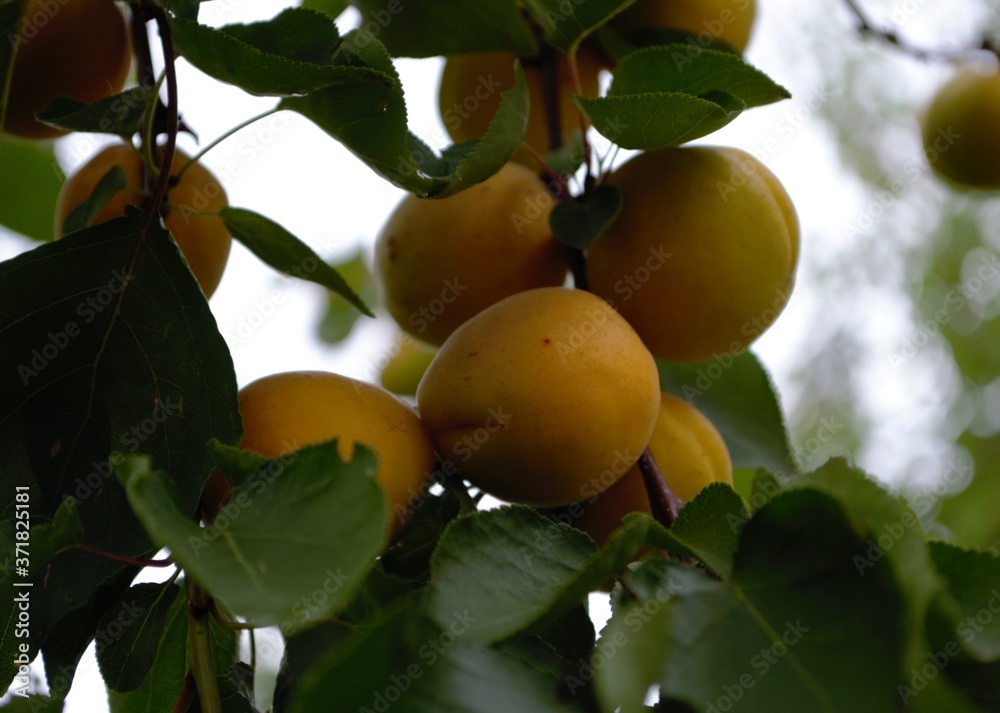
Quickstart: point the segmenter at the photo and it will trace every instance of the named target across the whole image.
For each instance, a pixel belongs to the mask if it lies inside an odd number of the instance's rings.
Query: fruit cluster
[[[556,190],[526,166],[546,146],[546,117],[536,108],[529,116],[524,150],[489,180],[454,196],[436,201],[406,196],[383,226],[375,245],[375,268],[387,311],[407,334],[439,350],[427,366],[427,351],[414,350],[424,372],[415,391],[418,412],[373,387],[332,374],[292,373],[266,377],[244,388],[239,399],[247,431],[242,446],[273,456],[313,441],[337,437],[342,450],[362,441],[385,455],[378,476],[388,492],[397,537],[411,514],[410,500],[424,487],[434,451],[442,462],[440,468],[505,501],[547,508],[573,506],[574,524],[602,543],[629,512],[651,510],[638,460],[647,446],[672,490],[685,502],[711,482],[731,482],[732,467],[724,441],[711,423],[691,405],[661,391],[655,358],[694,361],[742,351],[776,319],[791,294],[798,253],[799,229],[792,202],[775,176],[749,154],[726,147],[673,148],[638,154],[605,179],[622,193],[624,208],[612,227],[585,252],[588,291],[564,287],[570,268],[566,249],[554,238],[549,223]],[[473,139],[486,130],[502,89],[513,81],[511,56],[467,55],[449,59],[441,83],[441,113],[455,140]],[[568,88],[560,94],[564,138],[580,126]],[[599,62],[583,53],[579,66],[584,91],[596,91]],[[540,71],[528,64],[527,76],[534,107],[543,106]],[[394,361],[382,380],[402,391],[404,364]],[[749,33],[749,24],[727,39],[742,50]],[[618,21],[635,24],[648,9],[641,4]],[[560,61],[561,87],[571,86],[569,69]],[[676,10],[685,3],[663,3]]]

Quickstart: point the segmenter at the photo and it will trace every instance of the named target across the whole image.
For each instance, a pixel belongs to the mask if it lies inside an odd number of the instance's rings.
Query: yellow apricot
[[[798,256],[799,228],[794,207],[777,178],[754,157],[738,149],[711,147],[668,148],[637,155],[612,174],[608,182],[621,190],[625,206],[614,225],[588,249],[588,274],[592,291],[612,301],[656,356],[668,359],[694,361],[743,350],[772,324],[790,298]]]
[[[211,297],[221,280],[228,258],[232,239],[221,218],[215,215],[196,215],[192,212],[214,213],[228,205],[226,194],[215,176],[197,162],[186,171],[179,182],[167,191],[168,211],[164,223],[176,241],[206,296]],[[55,234],[62,237],[64,222],[73,209],[87,200],[102,177],[116,165],[124,170],[127,186],[112,197],[95,218],[95,225],[123,215],[126,205],[140,206],[143,202],[141,160],[135,149],[128,144],[115,144],[100,152],[66,181],[60,191],[56,205]],[[174,157],[171,174],[175,176],[188,162],[188,157],[178,150]]]
[[[404,402],[379,387],[332,373],[303,371],[274,374],[257,380],[241,389],[237,397],[245,428],[240,448],[257,452],[270,459],[296,451],[306,446],[337,439],[337,452],[342,461],[351,462],[356,444],[362,444],[372,449],[378,456],[377,480],[385,492],[395,540],[402,533],[412,517],[411,499],[421,490],[434,464],[433,445],[415,412]]]
[[[689,502],[704,488],[715,482],[732,484],[732,466],[728,450],[722,437],[712,423],[699,411],[682,399],[663,393],[658,418],[648,447],[652,456],[670,489],[684,502]],[[578,506],[582,511],[572,525],[590,535],[598,545],[603,545],[614,531],[620,527],[622,518],[633,512],[652,513],[642,474],[636,465],[623,477],[606,490]]]
[[[113,0],[61,0],[57,3],[40,0],[28,0],[19,35],[12,72],[3,130],[12,135],[32,139],[52,138],[68,133],[37,121],[33,117],[59,95],[89,103],[121,91],[130,67],[130,45],[124,17]]]
[[[500,94],[514,85],[514,55],[507,53],[474,53],[453,56],[447,59],[441,81],[439,95],[439,108],[448,133],[456,143],[480,138],[485,134],[500,104]],[[543,155],[550,151],[549,131],[545,113],[544,92],[541,73],[537,65],[528,62],[523,64],[529,92],[530,110],[524,140],[537,154]],[[566,142],[581,125],[580,112],[570,96],[575,93],[568,61],[560,54],[557,65],[561,134],[562,141]],[[580,51],[577,61],[583,97],[597,97],[599,90],[598,76],[602,66],[599,60],[591,51]],[[511,159],[533,167],[535,163],[529,151],[520,149]]]
[[[958,74],[939,91],[928,108],[923,119],[922,136],[925,153],[933,170],[951,183],[966,187],[993,189],[1000,188],[1000,136],[995,129],[1000,122],[1000,73],[981,74],[966,70]]]
[[[545,507],[568,505],[611,485],[600,477],[605,472],[623,473],[636,462],[650,438],[659,407],[659,382],[655,362],[632,328],[605,302],[591,293],[563,288],[541,288],[516,294],[490,307],[458,328],[440,349],[417,389],[418,412],[429,429],[440,456],[454,465],[459,475],[479,488],[503,500]]]
[[[725,43],[741,53],[745,51],[753,28],[756,13],[755,0],[638,0],[635,4],[611,20],[610,26],[624,34],[651,29],[671,29]]]
[[[402,329],[430,344],[439,345],[464,322],[487,307],[512,294],[536,287],[562,285],[568,269],[564,250],[550,232],[548,218],[554,203],[541,180],[524,166],[510,162],[488,180],[446,199],[422,199],[412,195],[403,199],[384,226],[375,244],[375,267],[387,309]]]

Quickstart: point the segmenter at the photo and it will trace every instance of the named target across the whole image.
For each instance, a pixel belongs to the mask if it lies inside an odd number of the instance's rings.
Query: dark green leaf
[[[552,521],[525,507],[515,506],[460,517],[445,531],[433,555],[431,583],[426,602],[427,611],[443,626],[454,611],[465,606],[477,620],[466,635],[468,641],[489,643],[501,640],[534,625],[536,631],[553,623],[624,569],[649,541],[677,555],[697,557],[699,551],[663,529],[647,516],[638,514],[626,517],[621,528],[598,553],[589,537],[565,524]]]
[[[781,495],[760,510],[744,528],[730,584],[714,581],[684,566],[651,557],[630,581],[640,600],[617,610],[597,646],[607,664],[596,670],[598,690],[609,711],[620,705],[623,713],[641,712],[648,687],[659,683],[663,695],[705,710],[739,709],[749,711],[851,711],[879,713],[894,709],[906,648],[904,594],[891,569],[882,563],[859,577],[851,558],[867,546],[834,498],[812,491],[803,490]]]
[[[658,361],[662,389],[686,401],[701,411],[717,428],[725,440],[734,468],[751,468],[766,467],[780,476],[791,476],[797,471],[797,465],[791,453],[779,401],[768,374],[756,356],[748,351],[738,355],[723,354],[710,361],[695,364]]]
[[[560,148],[546,153],[543,157],[544,164],[555,173],[562,175],[566,174],[573,175],[583,166],[584,158],[582,135],[580,130],[575,130],[572,134]]]
[[[220,81],[230,83],[253,95],[285,97],[304,94],[335,85],[349,87],[369,85],[388,86],[392,84],[392,78],[369,67],[331,64],[327,58],[317,62],[314,55],[311,62],[299,59],[301,51],[296,42],[285,42],[287,26],[322,28],[326,30],[324,42],[332,49],[338,38],[336,28],[328,16],[312,10],[293,8],[285,10],[272,20],[250,26],[233,26],[216,29],[201,25],[194,21],[175,17],[171,22],[175,44],[186,59],[199,69]],[[255,46],[248,41],[259,41],[264,46]]]
[[[175,599],[164,622],[158,648],[152,666],[139,687],[127,693],[110,691],[108,699],[111,713],[173,713],[182,688],[187,666],[187,599],[182,596]]]
[[[414,57],[429,57],[481,51],[508,51],[524,56],[533,55],[539,50],[530,27],[520,13],[515,3],[492,0],[422,0],[416,3],[405,0],[351,0],[362,16],[360,31],[353,41],[357,43],[367,42],[376,37],[393,56]]]
[[[992,662],[1000,660],[1000,558],[989,553],[966,550],[941,542],[935,542],[930,544],[930,552],[939,573],[946,579],[950,597],[958,607],[952,622],[954,640],[960,639],[965,649],[980,662]]]
[[[312,249],[281,226],[267,218],[249,210],[226,207],[219,211],[220,216],[233,236],[264,262],[280,272],[319,284],[340,295],[367,316],[375,316],[335,269],[322,260]]]
[[[441,711],[456,713],[568,713],[577,709],[558,702],[556,697],[557,681],[520,660],[491,649],[469,646],[466,634],[475,621],[468,611],[454,611],[443,630],[421,615],[411,606],[402,606],[386,615],[380,623],[343,646],[311,668],[296,691],[289,709],[295,713],[311,713],[327,709],[331,701],[336,701],[338,710],[357,711],[391,709],[400,713],[431,713]]]
[[[544,30],[547,41],[565,52],[573,51],[581,40],[603,24],[609,19],[631,5],[636,0],[588,0],[584,2],[567,2],[563,0],[525,0],[523,5]]]
[[[125,173],[121,166],[116,165],[111,168],[98,182],[90,196],[82,203],[74,208],[67,216],[63,225],[63,234],[67,234],[90,227],[101,211],[117,192],[125,188],[126,182]]]
[[[342,464],[332,444],[321,444],[268,464],[238,489],[210,527],[200,528],[176,506],[172,485],[164,473],[151,471],[148,460],[140,457],[119,459],[115,472],[126,486],[130,503],[152,537],[160,545],[169,548],[175,561],[238,615],[257,625],[280,625],[283,631],[292,631],[345,606],[351,600],[388,538],[388,511],[381,488],[372,477],[377,462],[372,452],[358,446],[350,463]]]
[[[349,5],[348,0],[303,0],[302,7],[322,12],[332,18],[338,18]]]
[[[550,226],[557,240],[570,247],[583,249],[601,236],[620,214],[623,204],[621,193],[614,185],[599,185],[576,201],[562,201],[556,204],[550,215]]]
[[[132,587],[109,608],[98,625],[96,650],[98,663],[105,682],[111,690],[122,692],[132,691],[140,686],[154,662],[171,608],[180,591],[177,585],[140,584]]]
[[[65,499],[76,498],[86,545],[118,555],[150,556],[156,549],[130,508],[124,490],[114,482],[109,461],[113,454],[142,451],[173,475],[180,509],[188,518],[194,513],[203,483],[212,466],[203,444],[211,437],[234,443],[241,435],[232,360],[201,291],[170,235],[155,221],[144,235],[145,215],[133,215],[81,231],[0,264],[0,342],[12,347],[0,352],[0,440],[3,444],[5,482],[30,487],[33,519],[38,523],[52,518]],[[112,582],[124,568],[119,564],[72,549],[56,556],[46,567],[32,569],[32,633],[42,642],[65,614],[87,605],[99,588]],[[6,622],[9,600],[0,601],[0,619]]]
[[[378,41],[358,42],[357,31],[346,35],[344,46],[334,60],[354,66],[366,66],[392,77],[393,85],[389,87],[369,82],[331,86],[303,97],[284,99],[281,107],[299,112],[340,142],[386,180],[401,188],[425,197],[445,197],[483,181],[501,168],[520,145],[527,121],[528,103],[527,85],[522,71],[518,70],[515,86],[501,95],[501,104],[487,132],[479,141],[450,148],[440,157],[408,131],[406,107],[398,75],[385,48]]]
[[[83,528],[79,515],[78,507],[74,499],[69,498],[61,502],[55,513],[51,522],[43,523],[33,526],[30,533],[30,557],[33,568],[39,568],[47,563],[63,550],[81,542],[83,538]]]
[[[251,475],[267,463],[267,459],[259,454],[251,451],[246,451],[220,443],[216,440],[212,440],[207,445],[211,458],[218,468],[225,476],[228,482],[233,485],[241,485]]]
[[[47,242],[54,239],[53,217],[59,191],[63,182],[63,175],[50,144],[24,142],[8,139],[0,134],[0,195],[4,196],[0,203],[0,224],[36,241]],[[6,46],[5,42],[0,42],[0,47]]]
[[[151,90],[144,87],[135,87],[88,104],[68,97],[57,97],[35,116],[40,121],[70,131],[114,134],[126,138],[131,136],[141,130],[146,111],[151,101],[155,101],[156,97]]]

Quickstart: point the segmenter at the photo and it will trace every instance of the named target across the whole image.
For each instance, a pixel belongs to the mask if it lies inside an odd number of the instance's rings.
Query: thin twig
[[[919,60],[927,62],[934,61],[953,61],[967,59],[974,53],[983,51],[990,52],[1000,57],[1000,47],[987,36],[983,37],[981,45],[977,47],[952,50],[933,48],[919,47],[902,38],[894,27],[886,27],[880,26],[872,20],[859,4],[857,0],[843,0],[857,20],[857,30],[863,36],[871,36],[893,46],[900,51]]]
[[[110,553],[91,546],[84,543],[79,543],[78,549],[87,554],[106,560],[128,565],[142,567],[168,567],[174,564],[172,560],[168,558],[161,560],[142,558],[137,558]]]

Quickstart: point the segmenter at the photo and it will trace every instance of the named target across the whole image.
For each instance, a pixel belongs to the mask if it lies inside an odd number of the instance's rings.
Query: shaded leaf
[[[35,241],[48,242],[54,239],[53,218],[58,194],[63,182],[63,176],[51,144],[20,142],[0,135],[0,195],[4,196],[0,203],[0,224]],[[0,48],[7,44],[0,42]],[[2,6],[1,11],[10,6]]]
[[[141,130],[146,111],[151,101],[155,101],[156,97],[151,90],[144,87],[135,87],[114,95],[88,103],[67,97],[58,97],[51,102],[41,111],[36,114],[37,120],[68,131],[115,134],[126,139]]]
[[[621,212],[623,205],[621,193],[617,187],[610,185],[600,185],[574,201],[562,201],[557,203],[551,212],[549,220],[552,231],[557,240],[567,246],[580,249],[585,248],[603,234],[611,225]]]

